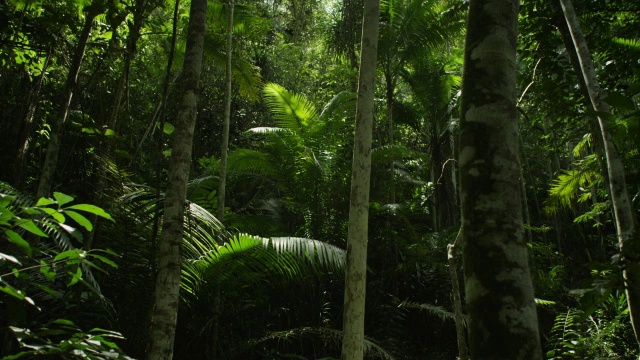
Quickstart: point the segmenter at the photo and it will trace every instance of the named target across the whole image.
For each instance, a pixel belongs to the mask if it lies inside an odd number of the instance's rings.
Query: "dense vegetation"
[[[148,344],[165,204],[169,167],[183,89],[190,2],[175,0],[0,0],[0,323],[3,359],[47,355],[68,358],[144,358]],[[203,61],[182,235],[182,273],[174,357],[182,359],[340,359],[344,283],[362,15],[362,0],[208,1]],[[524,223],[543,351],[546,359],[637,359],[639,348],[630,319],[623,276],[630,253],[621,256],[605,156],[601,151],[597,119],[604,119],[623,164],[632,210],[637,218],[640,205],[640,6],[632,1],[575,0],[574,4],[600,85],[606,92],[607,111],[594,111],[559,1],[526,0],[520,5],[517,50],[517,102]],[[458,138],[465,27],[469,3],[461,0],[381,0],[380,7],[369,217],[364,357],[394,359],[462,359],[456,333],[450,263],[462,274],[462,261],[447,262],[447,245],[453,243],[460,228]],[[227,59],[231,69],[229,157],[222,159]],[[219,214],[221,166],[226,170],[226,188]],[[230,5],[234,8],[231,37],[227,30]]]

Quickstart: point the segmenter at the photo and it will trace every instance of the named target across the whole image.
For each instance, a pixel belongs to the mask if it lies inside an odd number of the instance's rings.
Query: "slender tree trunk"
[[[132,62],[135,56],[137,46],[137,42],[140,36],[140,30],[142,26],[145,9],[144,0],[136,0],[136,9],[133,15],[134,19],[133,23],[129,27],[129,36],[127,40],[127,50],[124,61],[124,67],[116,85],[116,89],[113,106],[106,124],[107,129],[115,131],[120,112],[123,97]],[[104,191],[107,185],[106,170],[104,164],[98,164],[97,177],[97,182],[95,186],[95,204],[102,207],[104,206],[103,199],[104,195]],[[94,227],[84,240],[84,249],[88,251],[92,249],[95,235],[100,221],[97,215],[92,214],[90,220]],[[110,148],[108,143],[106,137],[102,137],[97,149],[98,158],[106,157],[110,152]],[[116,36],[115,31],[113,36]]]
[[[622,265],[630,316],[637,341],[640,343],[640,237],[636,230],[636,218],[629,197],[626,186],[624,167],[621,157],[614,145],[607,122],[601,113],[609,113],[610,109],[597,78],[592,60],[578,20],[570,0],[560,0],[561,4],[580,64],[580,71],[582,75],[594,110],[598,112],[598,122],[606,159],[610,190],[610,198],[615,218],[616,230],[620,248]]]
[[[203,58],[206,23],[207,0],[192,0],[191,4],[190,17],[182,76],[182,93],[173,136],[172,155],[169,170],[169,180],[165,200],[163,230],[158,246],[158,270],[151,323],[149,351],[146,358],[153,360],[172,359],[179,299],[183,223],[187,184],[190,170],[193,138],[197,112],[198,97],[200,88],[199,84]]]
[[[387,125],[388,145],[393,146],[394,144],[394,137],[393,114],[394,100],[395,82],[391,74],[391,70],[387,68],[386,79],[386,91],[387,113]],[[390,185],[388,189],[388,195],[389,203],[393,204],[396,202],[395,195],[395,186],[394,182],[395,178],[395,170],[394,161],[391,159],[389,166],[389,177]],[[390,63],[389,59],[388,63]]]
[[[49,64],[53,51],[53,46],[50,46],[47,53],[40,76],[29,98],[30,101],[25,118],[25,121],[18,139],[18,144],[17,155],[15,161],[14,170],[15,174],[14,176],[15,182],[19,187],[22,183],[24,174],[25,160],[31,139],[31,136],[33,128],[33,122],[39,100],[39,95]]]
[[[455,255],[459,241],[461,241],[462,227],[453,243],[447,246],[448,252],[447,259],[450,277],[452,282],[452,291],[454,307],[454,312],[456,328],[459,353],[459,360],[469,360],[468,348],[466,340],[465,323],[465,316],[463,312],[463,306],[462,302],[459,282],[456,268]]]
[[[51,191],[52,178],[55,171],[62,143],[63,126],[66,121],[77,80],[94,18],[102,11],[92,8],[86,14],[83,28],[79,37],[67,78],[63,94],[60,99],[60,107],[54,123],[51,129],[50,138],[47,150],[45,161],[43,165],[38,188],[36,194],[37,198],[49,196]]]
[[[378,29],[380,5],[379,0],[365,0],[364,5],[358,94],[358,98],[356,106],[356,123],[352,169],[351,188],[348,234],[343,325],[342,360],[354,360],[363,358],[364,327],[366,281],[366,267],[368,232],[368,219],[370,184],[372,131],[376,72],[376,65],[378,41]]]
[[[469,332],[470,354],[473,360],[496,359],[542,359],[542,354],[532,284],[529,271],[527,250],[523,227],[518,144],[518,128],[516,118],[516,53],[517,25],[519,2],[499,0],[471,0],[469,14],[465,48],[462,94],[459,161],[461,178],[462,236]]]
[[[226,186],[227,160],[228,156],[229,133],[232,93],[232,53],[234,1],[228,0],[227,39],[226,75],[225,103],[223,126],[223,133],[219,179],[218,200],[218,220],[223,221],[224,217]]]

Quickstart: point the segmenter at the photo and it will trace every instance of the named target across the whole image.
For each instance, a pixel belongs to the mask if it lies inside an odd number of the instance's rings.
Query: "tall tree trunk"
[[[221,157],[219,178],[218,201],[218,220],[223,221],[224,216],[226,185],[227,161],[228,154],[229,134],[232,88],[232,53],[234,0],[228,0],[227,38],[226,77],[225,102],[223,126],[223,135],[221,151]]]
[[[182,93],[173,136],[172,154],[169,170],[169,181],[165,198],[163,230],[158,245],[158,270],[151,323],[150,342],[147,358],[153,360],[172,359],[178,309],[181,268],[181,259],[184,211],[187,184],[190,170],[193,138],[197,112],[198,97],[200,88],[199,84],[203,58],[206,23],[207,0],[192,0],[191,4],[189,24],[182,76]]]
[[[52,178],[55,171],[62,143],[63,126],[66,121],[81,65],[92,26],[93,21],[97,15],[101,13],[102,8],[91,6],[85,17],[85,22],[78,39],[78,43],[75,50],[65,85],[64,92],[60,99],[60,107],[51,130],[49,142],[45,159],[42,170],[38,188],[36,194],[37,198],[49,196],[51,191]]]
[[[589,51],[572,4],[570,0],[560,0],[561,4],[573,42],[580,65],[580,72],[583,78],[594,110],[598,112],[598,122],[607,165],[607,171],[609,179],[610,199],[615,217],[616,230],[620,248],[623,273],[630,316],[637,342],[640,343],[640,264],[638,260],[640,256],[640,235],[636,230],[636,220],[627,191],[623,161],[614,144],[606,120],[601,114],[610,112],[609,106],[606,102],[604,94],[600,87]]]
[[[29,97],[29,103],[24,123],[21,130],[17,143],[18,147],[14,165],[14,177],[15,184],[19,186],[22,185],[24,174],[25,160],[31,139],[34,119],[39,100],[39,96],[43,81],[45,77],[53,51],[53,46],[50,46],[45,59],[40,76],[36,84]]]
[[[455,260],[455,253],[460,240],[463,229],[461,228],[453,243],[448,245],[447,248],[448,252],[447,257],[449,272],[452,283],[452,291],[454,307],[454,316],[456,328],[458,348],[459,350],[459,360],[469,360],[468,348],[466,340],[465,323],[465,316],[463,312],[463,306],[462,302],[459,282],[457,272],[457,268]]]
[[[140,36],[140,31],[144,20],[145,8],[145,0],[136,0],[136,6],[133,15],[133,23],[129,23],[129,36],[127,40],[127,50],[124,60],[124,67],[116,85],[116,89],[113,106],[106,124],[107,129],[115,131],[121,108],[122,100],[130,71],[131,65],[136,53],[137,43]],[[105,190],[107,183],[105,163],[99,162],[97,173],[97,181],[94,194],[95,198],[94,203],[102,207],[104,206],[103,199]],[[94,226],[85,239],[84,244],[84,249],[88,251],[93,248],[93,241],[100,221],[97,215],[91,214],[90,221]],[[96,152],[98,158],[103,158],[109,155],[110,151],[110,147],[107,140],[104,136],[99,143]],[[119,20],[116,20],[116,25],[120,24]],[[112,36],[116,36],[115,30]]]
[[[469,14],[465,48],[462,95],[459,160],[461,180],[461,197],[466,299],[468,307],[468,318],[470,353],[472,359],[542,359],[542,354],[532,284],[529,271],[527,248],[524,238],[518,148],[518,127],[516,119],[516,44],[519,1],[471,0]]]
[[[389,66],[390,61],[388,59],[386,75],[386,91],[387,113],[387,127],[388,145],[393,146],[394,144],[393,110],[394,104],[395,81],[391,73],[390,64]],[[394,182],[395,178],[395,171],[394,160],[392,159],[389,164],[389,177],[390,185],[388,189],[388,201],[392,204],[396,202],[395,195],[395,186]]]
[[[365,301],[366,285],[366,268],[368,233],[368,219],[370,184],[372,131],[374,104],[379,17],[380,5],[379,0],[364,0],[364,6],[358,92],[356,108],[356,123],[352,171],[346,267],[343,324],[342,360],[363,359]]]

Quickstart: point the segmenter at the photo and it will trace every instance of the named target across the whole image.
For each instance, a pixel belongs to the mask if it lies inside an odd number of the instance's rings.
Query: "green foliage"
[[[615,295],[611,294],[596,313],[585,317],[583,313],[572,308],[565,313],[557,315],[550,336],[548,349],[546,354],[548,359],[558,360],[577,359],[630,359],[637,358],[637,351],[633,338],[633,330],[629,322],[628,306],[624,294]]]
[[[117,269],[118,265],[110,257],[118,255],[108,250],[94,249],[87,251],[73,247],[72,242],[65,242],[66,248],[42,241],[56,235],[64,238],[69,234],[78,240],[82,239],[80,231],[65,223],[69,218],[90,232],[93,228],[91,222],[79,212],[93,214],[111,220],[110,215],[99,207],[87,204],[71,204],[75,198],[55,191],[53,198],[41,198],[35,204],[27,197],[22,195],[5,183],[0,183],[1,188],[4,193],[0,193],[0,228],[5,238],[16,247],[6,247],[7,243],[0,244],[0,271],[0,291],[15,300],[3,299],[9,311],[20,315],[27,310],[40,309],[34,299],[42,299],[44,293],[49,299],[63,300],[64,284],[69,288],[80,283],[97,296],[102,296],[91,270],[105,272],[104,265]],[[31,329],[21,326],[10,326],[23,350],[6,358],[14,359],[44,355],[65,355],[82,356],[93,359],[125,358],[118,346],[110,338],[121,339],[120,334],[98,328],[84,334],[71,320],[57,319],[46,325],[35,324]]]
[[[71,321],[64,319],[57,319],[36,330],[14,327],[9,327],[15,335],[21,348],[28,349],[4,358],[8,360],[39,357],[43,356],[65,358],[78,358],[94,360],[121,359],[125,360],[134,359],[125,355],[114,341],[124,339],[118,332],[97,328],[84,332]]]

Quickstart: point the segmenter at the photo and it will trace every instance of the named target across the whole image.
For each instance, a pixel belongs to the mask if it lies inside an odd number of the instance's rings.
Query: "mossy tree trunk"
[[[157,277],[152,314],[150,340],[147,358],[153,360],[172,359],[178,309],[181,268],[182,233],[187,184],[190,170],[193,138],[197,112],[197,103],[199,92],[199,84],[203,58],[206,23],[207,0],[192,0],[191,5],[186,50],[181,81],[182,91],[172,144],[172,155],[169,167],[168,185],[165,198],[163,229],[158,245],[158,258]]]
[[[342,360],[354,360],[363,358],[364,327],[366,280],[366,268],[368,233],[368,218],[370,186],[372,133],[376,72],[376,65],[378,41],[378,29],[380,5],[379,0],[364,0],[364,7],[358,91],[358,97],[356,107],[356,122],[351,184],[351,190],[348,233],[343,322]]]
[[[470,354],[472,359],[542,359],[533,289],[529,272],[527,248],[524,236],[518,146],[518,128],[516,118],[516,45],[519,2],[502,0],[471,0],[466,38],[463,77],[459,159],[461,183],[462,230]]]

